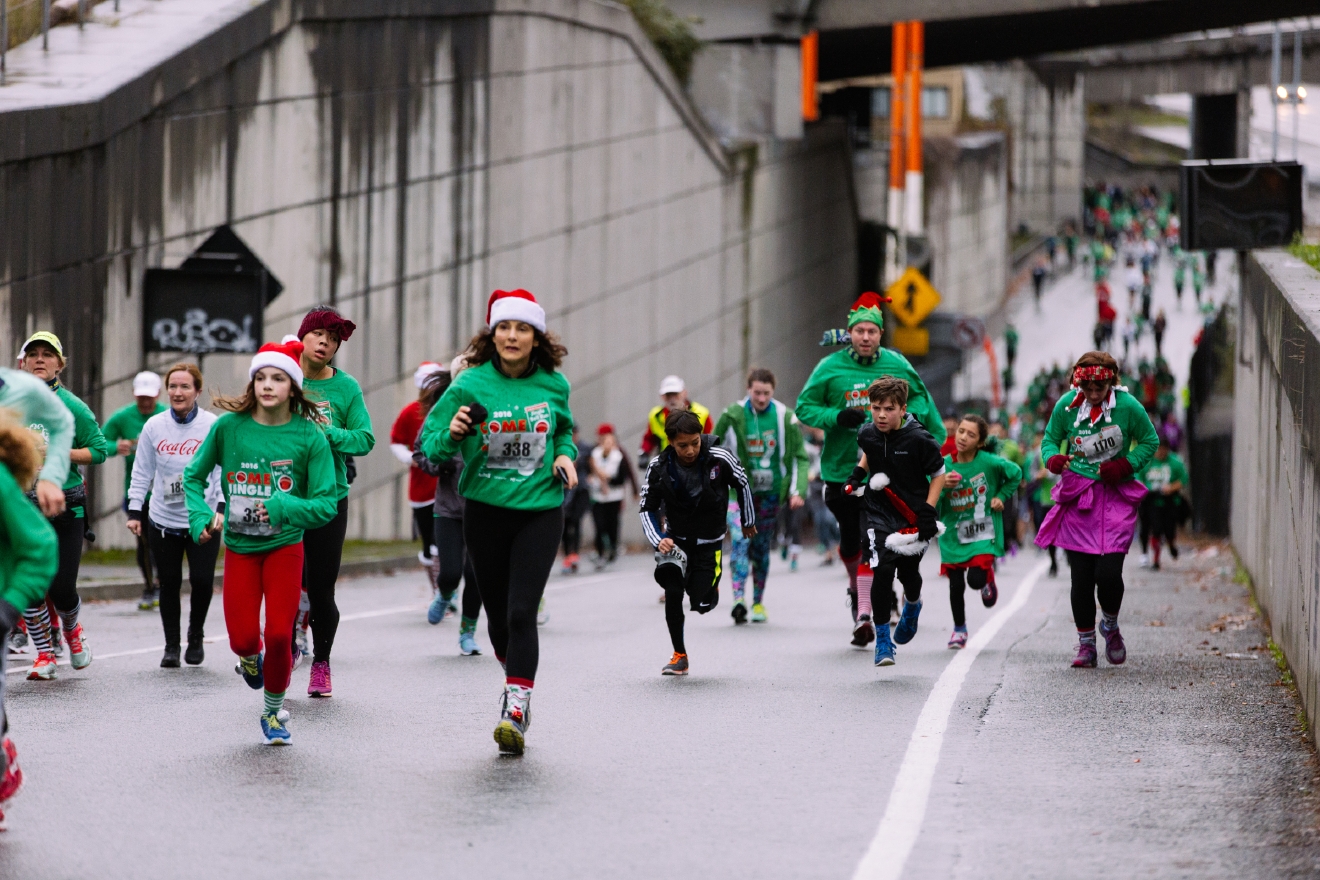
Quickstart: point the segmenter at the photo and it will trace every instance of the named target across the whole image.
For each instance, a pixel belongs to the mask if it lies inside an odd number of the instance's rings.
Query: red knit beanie
[[[312,308],[306,315],[300,325],[297,335],[300,341],[305,338],[307,334],[315,330],[325,330],[335,334],[341,343],[348,340],[356,328],[355,323],[345,318],[334,308],[330,306],[320,305]]]

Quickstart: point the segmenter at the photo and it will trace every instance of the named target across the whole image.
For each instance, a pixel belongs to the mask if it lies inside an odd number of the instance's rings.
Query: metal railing
[[[16,42],[23,42],[40,32],[44,51],[49,51],[49,33],[51,26],[51,0],[26,0],[15,4],[8,0],[0,0],[0,85],[5,84],[7,73],[7,53],[11,43],[11,34],[16,36]],[[80,30],[88,19],[89,3],[96,0],[77,0],[76,20]],[[116,13],[120,11],[120,0],[113,0],[113,7]],[[39,29],[37,24],[39,6]]]

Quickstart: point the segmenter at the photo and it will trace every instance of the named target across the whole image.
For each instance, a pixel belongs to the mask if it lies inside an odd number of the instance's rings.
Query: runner
[[[939,540],[941,560],[940,574],[949,578],[950,600],[954,626],[948,645],[952,650],[965,647],[968,635],[966,624],[964,596],[967,585],[979,591],[985,608],[992,607],[997,602],[998,592],[995,577],[995,561],[1006,552],[1006,532],[1003,521],[1003,512],[1007,505],[1011,516],[1014,508],[1009,506],[1022,477],[1022,469],[1011,460],[988,452],[983,448],[990,435],[988,423],[980,415],[970,414],[963,417],[955,432],[956,453],[944,459],[946,474],[944,489],[937,505],[937,512],[946,528]]]
[[[204,626],[212,599],[214,576],[220,541],[194,542],[189,529],[189,513],[184,495],[183,474],[218,417],[197,405],[203,383],[202,374],[193,363],[177,363],[165,371],[169,410],[149,418],[140,430],[137,459],[130,475],[127,528],[137,537],[149,540],[160,580],[160,615],[166,643],[161,668],[180,667],[180,599],[183,559],[187,556],[191,594],[185,661],[192,666],[204,662]],[[207,504],[223,517],[225,510],[219,469],[210,473],[205,496]],[[148,497],[156,502],[148,508]]]
[[[1125,390],[1117,386],[1118,365],[1109,353],[1092,351],[1079,358],[1071,373],[1076,392],[1064,394],[1056,404],[1045,431],[1041,453],[1049,471],[1063,478],[1053,492],[1056,504],[1047,514],[1035,540],[1039,547],[1057,546],[1066,550],[1071,571],[1071,602],[1080,645],[1071,666],[1094,668],[1097,664],[1096,635],[1096,595],[1103,615],[1100,632],[1105,638],[1107,660],[1115,666],[1124,663],[1127,654],[1117,621],[1124,590],[1122,566],[1135,529],[1137,507],[1147,490],[1133,475],[1147,468],[1159,443],[1154,429],[1142,405]]]
[[[645,468],[650,458],[668,446],[669,441],[665,434],[664,429],[668,415],[672,412],[685,409],[696,414],[702,424],[703,433],[710,433],[715,429],[710,409],[689,399],[684,380],[676,375],[669,375],[662,380],[659,389],[662,404],[653,408],[648,415],[647,430],[642,436],[639,466]]]
[[[307,529],[303,542],[305,550],[303,584],[309,606],[302,632],[309,623],[312,634],[313,660],[307,694],[312,697],[330,697],[332,693],[330,658],[340,616],[335,600],[335,587],[339,572],[346,531],[349,484],[346,457],[366,455],[376,444],[370,418],[359,383],[343,370],[329,365],[343,342],[349,339],[357,326],[330,306],[316,306],[305,315],[297,335],[303,346],[300,365],[304,378],[300,383],[307,399],[327,418],[321,423],[335,460],[337,513],[328,523]],[[306,646],[295,643],[301,658]]]
[[[821,463],[827,505],[838,521],[840,534],[839,554],[849,577],[848,593],[854,622],[857,616],[859,571],[864,571],[869,581],[872,574],[870,566],[862,561],[862,499],[847,494],[842,489],[857,461],[857,428],[867,420],[868,389],[879,377],[892,376],[908,381],[907,410],[940,444],[947,436],[937,409],[916,371],[902,354],[880,347],[885,299],[870,291],[855,301],[848,315],[849,347],[827,356],[818,363],[797,400],[796,415],[805,424],[826,431]],[[857,645],[869,645],[870,629],[864,628],[853,637],[867,639]],[[892,610],[896,599],[890,594],[883,610]]]
[[[336,516],[336,462],[319,420],[327,417],[302,394],[301,342],[293,342],[263,345],[250,363],[248,387],[240,398],[218,397],[214,403],[227,411],[216,422],[184,472],[183,484],[192,542],[211,543],[222,530],[226,551],[222,598],[230,647],[239,658],[236,670],[252,689],[264,688],[264,704],[259,723],[267,745],[286,745],[292,740],[283,706],[293,667],[292,640],[304,554],[304,530],[321,527]],[[215,512],[206,497],[206,485],[217,465],[223,475],[225,514]],[[265,602],[264,652],[260,615]]]
[[[436,506],[436,477],[414,461],[414,446],[425,418],[444,388],[431,381],[442,372],[448,375],[448,369],[434,362],[422,362],[413,375],[414,384],[418,391],[418,399],[407,404],[400,412],[392,426],[390,436],[390,450],[401,462],[409,467],[408,499],[412,514],[414,529],[423,546],[417,557],[427,572],[433,600],[438,596],[434,516],[433,510]]]
[[[875,381],[866,391],[872,419],[856,433],[861,456],[843,489],[853,497],[864,496],[869,570],[859,576],[858,613],[853,644],[864,645],[875,639],[875,666],[889,666],[895,663],[895,644],[905,644],[915,636],[922,607],[920,561],[931,539],[941,533],[935,508],[945,484],[944,458],[939,453],[939,442],[907,411],[908,383],[903,379],[887,376]],[[882,607],[874,625],[870,617],[877,589],[886,606],[893,598],[893,581],[896,573],[904,591],[905,601],[899,621],[891,637],[888,607]],[[867,630],[871,630],[870,637],[857,638]]]
[[[94,415],[84,403],[60,383],[59,375],[66,364],[61,341],[50,331],[38,331],[23,344],[20,368],[45,382],[73,416],[74,428],[68,475],[64,482],[65,511],[50,520],[59,540],[59,566],[46,594],[58,613],[64,638],[69,648],[69,660],[74,669],[85,669],[94,659],[83,628],[79,622],[80,600],[76,585],[86,530],[86,494],[84,480],[77,465],[101,464],[108,454],[108,448]],[[50,680],[56,677],[57,661],[54,642],[57,636],[53,629],[46,601],[38,601],[23,612],[27,630],[38,655],[27,677],[32,680]],[[44,421],[32,420],[29,427],[50,441],[51,429]]]
[[[757,535],[755,499],[746,475],[734,453],[703,432],[703,424],[698,414],[678,409],[668,416],[664,429],[669,443],[647,468],[639,506],[644,533],[656,552],[655,580],[666,592],[666,618],[673,649],[671,660],[662,668],[661,675],[688,675],[689,661],[684,638],[683,595],[687,593],[693,611],[703,615],[718,605],[727,502],[730,492],[738,493],[742,531],[749,540]]]
[[[488,620],[488,632],[494,653],[507,672],[499,721],[493,733],[502,753],[522,755],[530,716],[529,707],[539,656],[536,615],[562,534],[564,490],[577,485],[568,381],[558,369],[567,350],[546,329],[545,312],[530,292],[521,290],[493,292],[488,302],[487,327],[473,339],[466,361],[471,366],[459,373],[423,425],[420,450],[433,461],[446,461],[461,453],[465,464],[458,487],[464,498],[464,536]]]
[[[1188,472],[1180,456],[1173,452],[1169,441],[1161,431],[1158,446],[1153,459],[1142,475],[1142,481],[1150,492],[1141,502],[1139,535],[1142,549],[1141,567],[1160,571],[1161,539],[1167,544],[1171,558],[1177,561],[1179,554],[1176,541],[1181,491],[1188,483]],[[1153,555],[1147,555],[1153,543]]]
[[[134,377],[132,388],[135,401],[112,414],[101,429],[103,435],[112,448],[111,454],[125,456],[124,494],[123,511],[128,514],[128,496],[134,464],[137,441],[146,421],[156,414],[164,412],[165,407],[159,402],[161,380],[159,375],[150,371],[142,371]],[[159,590],[153,576],[153,558],[146,534],[135,533],[137,564],[144,577],[144,592],[139,604],[139,610],[151,610],[159,605]],[[149,510],[149,498],[143,501],[142,511],[145,517]]]
[[[792,409],[773,398],[776,383],[774,375],[769,369],[755,368],[748,373],[747,395],[721,413],[714,435],[720,437],[725,449],[735,450],[752,487],[755,518],[754,537],[744,537],[740,527],[740,499],[731,494],[728,505],[734,605],[731,614],[736,625],[746,624],[748,617],[744,596],[750,561],[754,587],[751,622],[762,623],[767,620],[763,599],[770,563],[771,546],[782,499],[792,511],[802,508],[808,488],[808,461],[797,418]]]
[[[590,461],[591,476],[589,481],[596,554],[595,567],[598,572],[617,560],[619,548],[620,516],[622,505],[627,493],[627,487],[631,486],[634,498],[638,498],[640,493],[637,479],[630,462],[620,449],[614,426],[604,422],[597,429],[598,444],[591,450]]]
[[[21,610],[41,600],[58,568],[58,540],[52,525],[23,496],[26,488],[36,483],[51,509],[64,501],[60,487],[68,468],[68,451],[73,429],[72,416],[42,382],[17,371],[0,368],[0,645],[21,619]],[[0,831],[5,829],[4,807],[23,785],[23,778],[15,747],[10,738],[4,706],[4,675],[0,675],[0,798]],[[38,422],[47,425],[51,435],[43,461],[36,434],[23,423]]]

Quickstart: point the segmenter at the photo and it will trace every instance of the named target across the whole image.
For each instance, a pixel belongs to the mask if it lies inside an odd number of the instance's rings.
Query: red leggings
[[[242,554],[229,550],[225,554],[223,580],[223,606],[231,649],[239,656],[249,656],[262,651],[262,634],[260,630],[262,597],[266,601],[264,677],[266,690],[272,693],[281,693],[287,690],[292,671],[291,645],[293,628],[299,605],[304,561],[302,542],[264,553]]]

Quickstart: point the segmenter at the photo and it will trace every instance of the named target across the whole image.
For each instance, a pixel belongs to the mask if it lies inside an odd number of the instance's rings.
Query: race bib
[[[1077,438],[1075,442],[1076,452],[1088,461],[1094,463],[1099,463],[1112,459],[1121,453],[1124,444],[1122,428],[1117,425],[1110,425],[1099,432],[1088,436]]]
[[[184,498],[184,493],[182,481],[182,475],[178,475],[164,485],[163,490],[160,494],[163,501],[168,502],[183,502]]]
[[[243,535],[263,537],[267,537],[279,534],[282,529],[258,518],[257,504],[264,499],[237,496],[228,498],[227,506],[228,528],[230,532]]]
[[[970,544],[993,539],[995,535],[994,521],[991,517],[969,519],[960,521],[957,526],[957,536],[960,544]]]
[[[524,475],[530,475],[537,470],[546,457],[548,433],[534,432],[511,432],[488,434],[487,467],[491,469],[512,470]]]
[[[667,564],[678,565],[682,576],[686,578],[686,573],[688,561],[688,556],[682,549],[676,545],[666,553],[662,553],[658,551],[653,555],[657,566]]]
[[[757,469],[752,471],[750,475],[750,481],[753,492],[761,493],[771,491],[774,487],[775,477],[775,473],[770,470]]]

